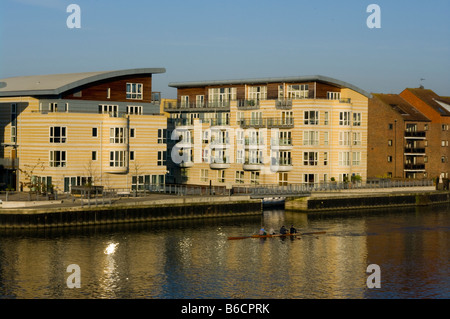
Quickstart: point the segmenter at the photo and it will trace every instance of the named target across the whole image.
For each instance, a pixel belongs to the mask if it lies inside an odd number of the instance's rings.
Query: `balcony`
[[[237,103],[237,108],[240,110],[256,110],[260,108],[260,101],[258,100],[238,100]]]
[[[164,106],[164,112],[180,112],[187,111],[185,112],[200,111],[230,111],[230,101],[210,101],[212,102],[207,102],[185,103],[180,102],[174,103],[166,103]]]
[[[288,110],[292,109],[292,99],[280,99],[275,102],[275,105],[276,109],[284,110]]]
[[[425,139],[426,137],[426,132],[424,131],[406,131],[405,134],[405,138],[408,139]]]
[[[262,160],[257,159],[253,159],[249,160],[248,159],[244,162],[243,167],[243,169],[247,171],[259,171],[264,165]]]
[[[294,119],[292,118],[265,118],[261,119],[241,119],[239,123],[241,128],[245,129],[248,128],[293,128],[294,126]]]
[[[425,164],[405,164],[404,169],[406,171],[425,171]]]
[[[226,169],[230,167],[230,162],[228,158],[227,157],[223,158],[217,158],[213,157],[211,158],[210,167],[212,169]]]
[[[271,171],[274,172],[288,172],[292,170],[293,168],[292,162],[291,158],[272,158],[271,161]]]
[[[272,139],[271,142],[271,149],[274,150],[290,150],[293,148],[292,139],[290,138],[282,138],[280,139]]]
[[[409,147],[405,148],[405,155],[425,155],[426,149],[424,148],[407,148]]]

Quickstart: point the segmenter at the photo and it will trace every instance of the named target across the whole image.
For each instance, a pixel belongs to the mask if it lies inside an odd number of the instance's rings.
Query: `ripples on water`
[[[136,225],[128,224],[100,227],[30,231],[0,231],[0,297],[5,298],[247,298],[271,298],[282,299],[305,298],[450,298],[449,247],[450,218],[448,206],[437,208],[355,212],[350,215],[341,213],[310,215],[280,211],[265,212],[263,216],[152,223]],[[322,235],[312,235],[289,239],[249,239],[229,241],[228,236],[248,235],[257,232],[262,223],[268,229],[293,224],[302,232],[327,231]],[[368,289],[366,268],[369,264],[378,264],[381,268],[381,289]],[[69,289],[65,283],[70,274],[65,271],[69,264],[78,264],[81,269],[81,289]]]

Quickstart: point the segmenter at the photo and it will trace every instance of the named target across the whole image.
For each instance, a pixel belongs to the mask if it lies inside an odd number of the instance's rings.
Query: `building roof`
[[[80,73],[60,74],[25,76],[15,77],[0,79],[0,97],[15,96],[57,95],[84,85],[99,81],[123,76],[165,73],[165,68],[140,68],[138,69],[133,69],[110,71],[90,72]]]
[[[234,85],[245,84],[257,84],[280,83],[287,83],[316,82],[320,82],[333,85],[342,88],[348,88],[353,90],[369,98],[371,97],[371,94],[365,91],[364,90],[346,82],[328,77],[320,75],[313,75],[311,76],[281,77],[279,78],[258,78],[248,79],[226,80],[207,81],[191,82],[179,82],[169,83],[169,87],[180,88],[200,87],[207,86]]]
[[[397,112],[402,116],[405,121],[431,121],[429,119],[412,105],[400,96],[401,95],[394,94],[373,94],[373,96],[377,98],[385,104],[390,106],[393,110]]]
[[[407,90],[414,94],[418,98],[430,106],[442,116],[450,116],[450,98],[442,97],[438,95],[433,91],[429,89],[417,88],[409,88],[405,90]]]

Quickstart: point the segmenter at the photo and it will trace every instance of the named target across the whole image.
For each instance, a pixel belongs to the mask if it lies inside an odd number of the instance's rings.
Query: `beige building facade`
[[[312,184],[327,183],[331,181],[349,181],[353,178],[365,180],[367,176],[368,99],[370,94],[348,83],[323,76],[199,82],[172,83],[168,85],[177,88],[177,101],[165,104],[164,110],[169,116],[168,133],[169,173],[168,180],[172,182],[199,185],[220,185],[225,186],[275,184],[282,185],[307,183]]]
[[[166,146],[160,137],[167,125],[167,119],[160,111],[160,95],[152,91],[152,74],[164,73],[164,69],[143,68],[139,69],[99,72],[21,77],[0,80],[4,84],[0,90],[0,102],[1,116],[0,121],[2,146],[1,151],[2,186],[10,189],[23,190],[55,190],[59,192],[69,192],[73,186],[94,185],[108,188],[141,189],[147,186],[164,184],[166,172]]]

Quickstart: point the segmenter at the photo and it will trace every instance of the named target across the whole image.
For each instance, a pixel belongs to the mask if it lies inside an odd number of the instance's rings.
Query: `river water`
[[[449,260],[450,240],[450,205],[436,207],[361,211],[309,215],[281,210],[265,211],[261,216],[119,225],[65,229],[22,231],[0,230],[0,298],[40,298],[89,299],[93,298],[220,299],[251,299],[344,298],[361,299],[384,298],[450,298],[450,264]],[[227,236],[240,236],[256,233],[262,224],[267,228],[294,225],[302,232],[327,232],[290,239],[279,238],[228,240]],[[66,268],[73,263],[79,266],[80,288],[68,288],[67,279],[77,282]],[[379,272],[367,272],[368,265],[379,265]],[[380,283],[380,288],[367,288],[369,276],[371,282]]]

